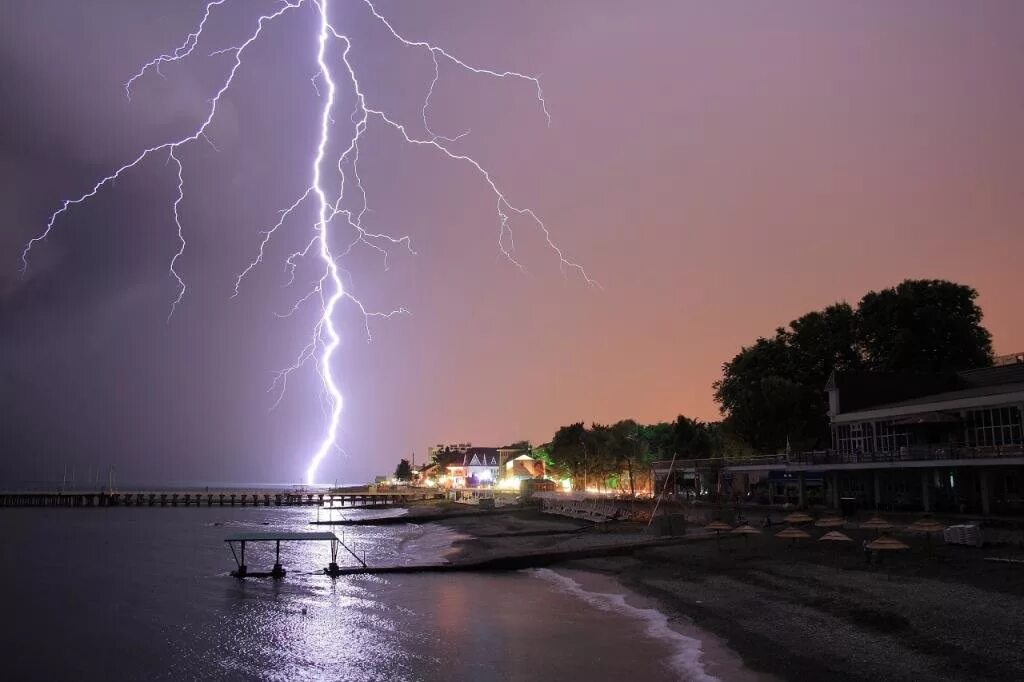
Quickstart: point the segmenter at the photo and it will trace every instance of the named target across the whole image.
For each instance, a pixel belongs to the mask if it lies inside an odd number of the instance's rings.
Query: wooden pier
[[[341,492],[275,491],[246,491],[238,490],[208,491],[66,491],[18,491],[0,492],[0,507],[130,507],[267,506],[315,506],[345,509],[356,507],[370,508],[404,504],[413,501],[433,499],[439,495],[433,491]]]

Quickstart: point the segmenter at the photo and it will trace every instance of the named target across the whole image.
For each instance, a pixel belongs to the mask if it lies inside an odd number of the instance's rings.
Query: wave
[[[640,620],[645,624],[645,632],[650,637],[670,644],[674,652],[669,664],[686,680],[696,682],[720,682],[718,678],[707,673],[704,666],[702,644],[700,640],[680,633],[670,627],[668,617],[658,610],[635,607],[627,603],[625,594],[590,592],[584,589],[581,584],[569,577],[545,568],[525,569],[525,571],[550,583],[557,589],[580,599],[593,607]]]

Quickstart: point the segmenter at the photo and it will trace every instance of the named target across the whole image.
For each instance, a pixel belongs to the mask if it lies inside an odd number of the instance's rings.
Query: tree
[[[409,460],[402,458],[395,470],[394,479],[401,481],[411,481],[412,477],[412,469]]]
[[[640,426],[634,419],[625,419],[616,423],[610,428],[612,447],[615,459],[619,464],[619,471],[625,468],[628,487],[631,496],[635,496],[637,472],[642,469],[642,465],[646,452],[646,444],[641,437]]]
[[[978,292],[967,286],[939,280],[907,280],[896,287],[865,295],[856,309],[840,302],[796,319],[786,328],[779,328],[771,338],[760,338],[723,365],[723,377],[714,384],[715,396],[724,417],[723,434],[737,436],[757,451],[779,451],[787,445],[797,449],[820,447],[827,443],[827,403],[824,388],[832,372],[865,369],[896,372],[944,372],[989,365],[992,361],[991,336],[981,325],[982,312],[975,302]]]
[[[697,459],[709,458],[712,454],[712,442],[706,424],[694,419],[679,415],[673,425],[673,444],[674,452],[683,457]]]
[[[590,429],[584,431],[583,440],[585,461],[584,462],[584,486],[593,483],[615,487],[615,483],[609,483],[608,479],[616,476],[622,471],[621,447],[616,441],[616,434],[609,425],[592,423]]]
[[[772,339],[760,338],[753,346],[744,348],[730,361],[723,365],[723,378],[714,384],[715,398],[725,416],[725,428],[739,437],[757,451],[778,451],[785,447],[787,441],[801,448],[812,447],[823,434],[825,409],[824,380],[818,386],[804,384],[797,369],[796,356],[789,344],[789,333],[780,328]]]
[[[941,280],[906,280],[895,287],[865,294],[858,307],[858,340],[868,365],[872,370],[933,372],[961,370],[992,365],[991,334],[981,325],[982,312],[976,301],[978,292],[969,286]]]
[[[834,370],[845,371],[862,369],[863,363],[858,346],[858,313],[848,304],[843,302],[831,305],[820,311],[811,312],[791,322],[789,330],[782,332],[789,350],[788,367],[797,381],[823,387]]]
[[[556,472],[561,475],[571,478],[574,487],[578,488],[585,478],[586,450],[584,443],[586,432],[583,421],[558,428],[551,442],[549,453]]]
[[[716,428],[704,423],[681,416],[674,422],[643,426],[632,419],[621,420],[611,425],[594,423],[588,428],[581,422],[562,427],[557,431],[550,444],[538,448],[537,455],[545,457],[553,474],[570,477],[576,489],[601,485],[628,491],[634,495],[638,488],[649,488],[651,483],[650,462],[661,459],[671,459],[675,452],[685,457],[707,458],[718,452],[718,444],[723,441]]]
[[[533,458],[543,462],[549,470],[554,471],[556,465],[551,455],[551,444],[549,443],[533,448],[530,454]]]
[[[670,460],[675,452],[674,447],[674,429],[673,424],[666,422],[659,423],[640,427],[640,436],[644,444],[645,456],[645,461]]]

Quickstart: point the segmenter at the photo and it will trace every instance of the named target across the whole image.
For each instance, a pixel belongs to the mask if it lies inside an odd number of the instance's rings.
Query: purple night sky
[[[325,461],[320,479],[360,483],[434,442],[456,440],[494,446],[523,438],[543,443],[560,425],[580,420],[717,418],[710,385],[740,346],[809,310],[911,277],[945,277],[977,287],[997,354],[1024,350],[1024,318],[1020,313],[1024,146],[1024,3],[936,1],[735,3],[595,0],[377,1],[376,5],[407,37],[428,39],[476,64],[540,75],[553,122],[550,129],[528,83],[475,76],[444,67],[431,106],[431,126],[442,135],[472,131],[454,147],[482,161],[516,202],[543,216],[559,244],[605,287],[599,290],[559,271],[557,259],[527,222],[513,223],[522,273],[500,255],[493,195],[468,167],[401,143],[394,131],[372,124],[360,159],[370,207],[367,227],[411,235],[417,256],[394,248],[389,271],[372,249],[359,249],[345,263],[356,293],[375,309],[408,308],[413,315],[372,323],[374,341],[367,344],[359,311],[344,304],[336,318],[344,338],[333,367],[346,397],[340,441],[348,454]],[[207,53],[238,40],[273,2],[227,3],[210,20],[209,48],[143,79],[128,102],[122,84],[146,61],[177,46],[202,15],[201,1],[6,2],[0,10],[0,438],[0,485],[59,479],[66,464],[84,478],[89,467],[116,466],[123,482],[298,482],[324,430],[318,378],[311,369],[294,376],[278,409],[267,391],[274,371],[289,364],[305,342],[316,308],[279,320],[305,289],[286,289],[283,259],[308,239],[311,210],[290,223],[235,299],[234,278],[256,253],[261,234],[306,187],[317,134],[315,12],[300,10],[272,25],[247,59],[210,130],[210,139],[181,150],[186,196],[181,208],[188,248],[178,266],[190,288],[169,326],[164,320],[177,291],[166,267],[178,246],[170,208],[176,194],[175,169],[156,156],[60,219],[22,277],[18,269],[22,244],[41,230],[50,212],[147,147],[193,130],[231,59]],[[347,29],[368,98],[415,125],[434,68],[428,56],[393,42],[356,0],[335,0],[334,23]]]

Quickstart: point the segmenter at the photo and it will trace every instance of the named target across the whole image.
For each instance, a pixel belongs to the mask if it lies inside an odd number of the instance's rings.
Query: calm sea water
[[[541,570],[510,573],[328,577],[319,572],[330,560],[327,543],[286,543],[281,552],[288,578],[239,581],[227,575],[235,562],[223,540],[230,532],[244,530],[324,530],[307,524],[318,514],[313,508],[216,508],[0,509],[2,612],[1,658],[4,679],[101,679],[561,680],[684,679],[731,679],[738,676],[736,659],[685,624],[673,625],[651,605],[625,598],[615,584],[598,576]],[[345,540],[372,564],[441,561],[456,535],[435,524],[345,528]],[[274,562],[270,544],[265,549],[246,548],[249,570],[268,570]],[[400,512],[352,510],[347,517]]]

